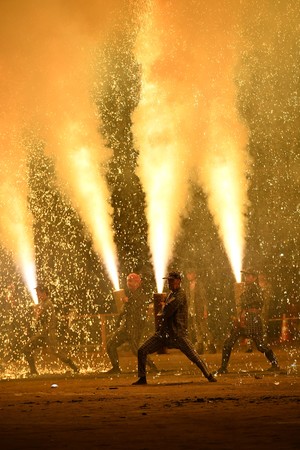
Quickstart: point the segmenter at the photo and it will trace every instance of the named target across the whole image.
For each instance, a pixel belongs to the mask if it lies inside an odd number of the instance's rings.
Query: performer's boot
[[[69,357],[66,361],[66,364],[76,373],[80,372],[79,371],[79,369],[75,364]]]
[[[222,362],[221,366],[216,372],[216,374],[224,374],[228,373],[227,367],[231,353],[231,348],[225,347],[224,347],[222,351]]]
[[[105,372],[105,374],[110,375],[116,374],[120,374],[121,373],[121,369],[120,369],[119,365],[116,365],[114,366],[109,370]]]
[[[157,367],[153,361],[151,359],[147,358],[147,362],[146,363],[150,369],[151,371],[156,373],[159,372],[158,368]]]
[[[207,378],[209,382],[217,382],[217,380],[214,376],[213,374],[210,374],[208,378]]]
[[[147,384],[147,380],[145,376],[143,376],[139,378],[136,382],[132,383],[132,385],[145,385]]]
[[[272,365],[271,366],[268,370],[271,371],[275,371],[280,369],[277,359],[272,349],[269,349],[265,354],[265,355],[269,361],[270,361]]]

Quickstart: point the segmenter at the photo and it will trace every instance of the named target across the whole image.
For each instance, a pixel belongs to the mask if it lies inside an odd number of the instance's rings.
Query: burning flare
[[[160,65],[164,55],[161,43],[163,38],[158,30],[160,29],[155,14],[161,10],[155,11],[155,6],[153,2],[148,2],[149,8],[146,10],[137,40],[136,57],[142,67],[141,90],[140,102],[133,115],[133,132],[140,152],[138,174],[145,190],[147,203],[146,214],[149,226],[148,238],[151,251],[158,293],[163,291],[163,282],[162,278],[165,274],[171,257],[176,236],[180,228],[180,221],[185,209],[188,188],[185,164],[186,158],[186,147],[180,136],[180,106],[172,100],[174,95],[173,86],[165,82],[172,73],[162,73]]]
[[[173,245],[180,226],[180,219],[187,205],[189,180],[194,178],[208,195],[208,205],[219,231],[235,277],[239,280],[243,257],[246,225],[245,216],[248,203],[247,196],[248,185],[246,176],[249,160],[246,150],[247,130],[240,120],[236,106],[237,90],[234,80],[238,56],[237,47],[238,39],[237,26],[239,22],[240,2],[233,0],[229,6],[227,2],[212,2],[187,0],[181,3],[176,1],[156,2],[150,0],[145,3],[145,11],[137,39],[136,56],[142,68],[141,100],[133,116],[133,130],[140,153],[139,164],[139,175],[146,193],[149,228],[149,240],[157,283],[164,272],[172,256]]]
[[[111,154],[101,141],[98,131],[101,126],[101,122],[95,113],[91,92],[94,81],[93,77],[92,56],[106,33],[110,30],[117,12],[126,6],[124,0],[112,0],[106,3],[93,0],[84,3],[80,0],[45,0],[41,2],[30,0],[19,3],[16,9],[14,2],[0,2],[0,47],[1,61],[0,90],[2,109],[0,113],[0,121],[8,131],[9,136],[14,128],[19,134],[25,128],[35,132],[38,139],[44,140],[46,151],[54,157],[61,186],[70,196],[92,236],[97,253],[101,255],[114,287],[119,288],[116,259],[116,250],[114,244],[109,196],[104,175],[103,168]],[[20,159],[20,150],[14,148],[7,157],[12,163],[12,174],[14,169],[14,163]],[[23,186],[14,184],[15,199],[21,196],[25,200],[26,186],[22,192]]]
[[[34,251],[34,243],[32,227],[32,216],[28,210],[27,197],[27,184],[25,180],[26,174],[23,167],[20,163],[20,149],[18,149],[14,140],[5,138],[2,134],[1,145],[1,167],[0,196],[0,212],[1,216],[0,229],[0,238],[3,245],[12,255],[14,261],[17,268],[20,272],[24,282],[34,302],[37,303],[37,298],[35,290],[36,284],[36,275]],[[18,151],[19,160],[12,158],[6,159],[7,155],[15,155],[14,150]]]
[[[109,204],[109,192],[103,176],[101,175],[95,151],[91,148],[74,146],[74,150],[65,154],[66,159],[64,162],[68,167],[67,178],[69,194],[84,220],[92,236],[95,250],[103,259],[108,274],[115,289],[119,290],[119,285],[115,244],[113,239],[112,226],[112,209]],[[74,174],[73,178],[69,174]]]

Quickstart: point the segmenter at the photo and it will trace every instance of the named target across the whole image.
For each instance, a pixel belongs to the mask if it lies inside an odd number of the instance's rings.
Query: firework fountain
[[[188,183],[194,177],[208,195],[208,204],[220,234],[236,280],[240,281],[245,239],[245,214],[247,206],[247,175],[248,159],[246,151],[247,131],[239,118],[236,107],[236,89],[234,81],[235,49],[236,38],[234,24],[239,13],[238,2],[233,2],[229,12],[221,3],[217,16],[214,6],[192,2],[184,3],[147,1],[142,17],[136,50],[136,56],[142,67],[141,99],[133,117],[134,126],[133,130],[140,153],[138,172],[144,187],[147,199],[147,215],[149,226],[149,245],[151,249],[158,292],[162,291],[162,278],[172,257],[172,252],[188,202]]]

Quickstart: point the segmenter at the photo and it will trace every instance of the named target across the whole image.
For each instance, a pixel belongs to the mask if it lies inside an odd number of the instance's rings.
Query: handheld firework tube
[[[116,308],[118,313],[121,312],[122,307],[123,305],[122,298],[125,297],[125,291],[124,289],[121,289],[113,291],[113,297],[115,302]]]
[[[155,330],[159,330],[158,329],[162,315],[162,304],[165,300],[168,294],[164,293],[154,293],[153,296],[154,310]],[[161,354],[165,354],[167,353],[167,349],[165,347],[161,347],[163,348],[156,353]]]

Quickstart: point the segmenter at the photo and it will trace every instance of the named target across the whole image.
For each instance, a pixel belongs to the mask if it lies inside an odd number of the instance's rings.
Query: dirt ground
[[[97,362],[94,357],[94,369],[75,376],[67,373],[45,373],[34,379],[1,379],[0,384],[0,440],[2,449],[133,449],[137,450],[170,449],[217,449],[298,449],[300,445],[300,382],[299,349],[294,347],[275,349],[282,369],[278,374],[265,371],[269,366],[266,358],[255,350],[252,354],[246,354],[244,349],[240,348],[232,353],[228,374],[217,376],[217,383],[209,383],[192,363],[176,350],[171,350],[165,355],[154,355],[154,359],[161,372],[157,374],[149,374],[147,386],[131,386],[136,379],[136,360],[131,354],[124,354],[121,358],[122,375],[109,377],[100,373],[102,359]],[[203,356],[212,371],[219,367],[221,354]]]

